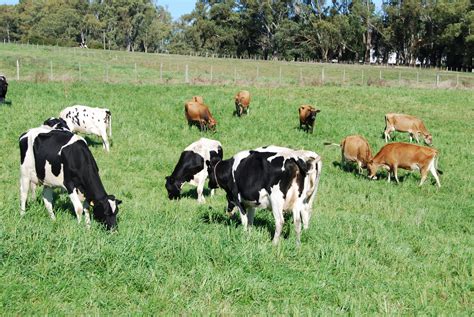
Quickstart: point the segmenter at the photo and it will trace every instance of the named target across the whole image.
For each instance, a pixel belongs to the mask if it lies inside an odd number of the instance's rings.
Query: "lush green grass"
[[[332,314],[336,313],[445,314],[471,314],[473,307],[473,202],[474,190],[472,173],[474,104],[472,91],[356,87],[284,88],[249,88],[253,95],[251,115],[240,119],[232,116],[234,95],[240,87],[230,86],[141,85],[114,85],[94,83],[36,83],[12,82],[9,95],[14,105],[0,107],[0,162],[0,313],[13,315],[50,314],[238,314]],[[183,112],[184,101],[197,94],[204,96],[218,122],[218,133],[206,135],[222,142],[226,158],[241,150],[272,144],[312,150],[323,156],[323,174],[309,230],[303,232],[301,249],[296,248],[291,216],[285,224],[286,237],[277,248],[271,245],[273,218],[270,212],[258,210],[255,227],[249,235],[243,232],[238,220],[227,218],[224,213],[225,195],[221,189],[206,204],[198,205],[193,187],[185,186],[186,197],[178,201],[168,201],[163,178],[170,174],[183,148],[203,135],[196,128],[188,129]],[[25,218],[19,217],[19,156],[17,137],[74,102],[110,108],[113,114],[113,145],[109,154],[103,151],[98,139],[90,137],[91,149],[98,163],[106,189],[124,201],[120,211],[119,231],[113,235],[95,225],[91,230],[77,224],[67,197],[63,195],[56,199],[57,222],[51,222],[40,199],[29,204]],[[433,137],[435,147],[440,150],[441,190],[430,181],[419,189],[419,174],[404,172],[402,184],[373,181],[343,170],[332,164],[341,157],[336,147],[323,147],[323,141],[339,142],[345,135],[357,133],[366,136],[375,152],[382,146],[383,115],[390,111],[406,112],[423,118]],[[314,104],[321,109],[313,136],[298,130],[297,107],[304,103]],[[407,136],[399,134],[397,140],[407,140]]]
[[[152,84],[159,83],[184,83],[187,66],[189,82],[202,85],[213,84],[229,84],[267,86],[319,86],[324,85],[413,87],[474,88],[474,74],[435,69],[337,64],[301,63],[278,61],[246,60],[158,54],[133,53],[120,51],[88,50],[84,49],[47,46],[0,44],[0,71],[6,74],[10,80],[16,79],[16,62],[19,61],[20,69],[19,80],[40,82],[51,81],[94,81],[116,83],[127,83],[131,82]]]

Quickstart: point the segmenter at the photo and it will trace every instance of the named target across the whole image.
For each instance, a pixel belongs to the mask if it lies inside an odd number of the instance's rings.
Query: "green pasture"
[[[303,62],[250,60],[231,58],[216,58],[201,56],[191,56],[100,50],[21,44],[0,44],[0,71],[12,80],[43,82],[53,81],[70,82],[76,81],[93,82],[150,84],[189,83],[200,85],[219,84],[249,85],[264,87],[318,86],[327,85],[396,87],[437,88],[453,88],[462,89],[474,87],[474,74],[452,70],[428,68],[410,68],[406,67],[336,64]]]
[[[255,87],[232,85],[205,86],[176,84],[110,84],[87,80],[54,82],[11,80],[8,97],[13,105],[0,107],[0,314],[5,315],[119,315],[131,314],[190,315],[323,315],[334,314],[471,315],[474,307],[473,254],[474,186],[472,173],[474,121],[474,96],[471,90],[325,86],[317,87]],[[195,188],[185,185],[182,200],[168,201],[163,179],[171,173],[183,148],[202,136],[218,139],[223,145],[225,159],[242,150],[272,144],[315,151],[323,157],[323,171],[309,229],[302,234],[302,245],[297,249],[291,215],[286,218],[284,237],[276,248],[270,243],[275,225],[270,211],[257,211],[255,226],[249,234],[244,233],[238,219],[229,219],[224,212],[226,201],[224,192],[219,190],[203,204],[197,204]],[[113,141],[110,154],[103,151],[100,140],[92,135],[87,138],[100,169],[101,177],[108,192],[123,200],[120,210],[118,232],[110,234],[94,223],[91,229],[77,223],[67,196],[58,192],[55,203],[56,223],[50,220],[39,196],[28,204],[26,217],[19,217],[19,161],[18,136],[29,128],[39,126],[46,118],[57,115],[65,107],[76,103],[111,108],[113,120]],[[400,172],[401,184],[387,183],[385,177],[374,182],[338,167],[340,152],[336,147],[324,147],[323,141],[337,142],[351,133],[367,137],[375,153],[383,144],[384,114],[391,111],[409,113],[422,118],[433,136],[434,147],[440,150],[441,188],[437,190],[432,177],[420,189],[418,172]],[[192,95],[202,95],[219,123],[216,134],[206,134],[186,125],[182,106]],[[306,102],[321,108],[313,135],[298,130],[297,108]],[[251,116],[233,117],[233,95],[244,87],[252,92]],[[21,50],[8,52],[0,45],[0,55],[23,54]],[[408,135],[396,134],[396,141],[408,141]],[[47,65],[49,56],[41,57]]]

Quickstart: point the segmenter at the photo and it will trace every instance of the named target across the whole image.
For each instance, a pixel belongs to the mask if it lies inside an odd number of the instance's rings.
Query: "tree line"
[[[228,55],[237,57],[288,60],[310,60],[347,62],[382,63],[392,62],[403,65],[426,65],[468,70],[472,70],[474,45],[474,3],[469,0],[412,0],[384,1],[381,8],[377,9],[371,0],[197,0],[193,11],[173,21],[170,12],[157,1],[149,0],[20,0],[19,5],[0,5],[0,38],[7,42],[19,41],[24,43],[75,46],[82,42],[93,48],[116,49],[131,51]]]

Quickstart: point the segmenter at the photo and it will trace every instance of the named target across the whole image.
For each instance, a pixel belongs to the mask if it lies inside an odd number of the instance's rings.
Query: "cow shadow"
[[[183,198],[189,198],[198,199],[197,188],[192,188],[186,191],[182,191],[180,195],[180,199]],[[210,194],[211,190],[207,188],[204,188],[203,191],[203,195],[206,199],[206,197],[210,197]]]
[[[352,174],[360,178],[367,178],[366,173],[366,169],[363,169],[363,170],[362,174],[359,174],[357,164],[355,163],[350,162],[343,165],[342,165],[340,161],[333,161],[332,164],[334,167],[339,168],[344,172]]]
[[[84,138],[89,146],[91,146],[95,147],[100,146],[102,147],[103,144],[101,140],[99,140],[96,138],[88,136],[84,136]],[[109,142],[111,146],[111,142],[109,140]]]
[[[204,223],[209,224],[219,224],[236,228],[242,226],[239,213],[235,208],[233,215],[229,216],[225,210],[218,210],[210,206],[207,208],[202,208],[199,213],[200,220]],[[269,240],[273,238],[275,231],[275,225],[271,211],[257,210],[254,219],[253,227],[258,228],[263,228],[268,232]],[[281,237],[286,239],[289,237],[291,228],[293,225],[293,218],[291,213],[285,213],[284,216],[285,222],[282,230]]]

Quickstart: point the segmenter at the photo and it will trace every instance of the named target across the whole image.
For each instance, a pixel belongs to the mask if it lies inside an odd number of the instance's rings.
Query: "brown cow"
[[[369,178],[376,179],[376,172],[381,167],[388,170],[388,179],[389,183],[392,171],[398,184],[397,168],[401,168],[409,170],[420,170],[421,174],[421,179],[420,186],[424,183],[429,171],[434,177],[438,186],[441,187],[438,172],[442,175],[441,171],[437,170],[438,152],[436,149],[428,147],[408,143],[396,142],[387,144],[379,151],[368,165]]]
[[[316,117],[316,116],[318,112],[319,114],[320,110],[315,108],[310,105],[302,105],[299,109],[300,128],[305,130],[306,132],[311,131],[309,132],[313,133],[314,124]]]
[[[326,145],[335,145],[341,147],[341,168],[343,168],[346,162],[356,162],[358,167],[359,174],[363,173],[362,172],[362,168],[367,168],[368,163],[372,160],[372,154],[370,146],[367,140],[363,137],[359,135],[351,135],[343,139],[340,144],[332,143],[323,143]]]
[[[244,110],[246,114],[249,114],[250,96],[250,95],[249,91],[243,90],[238,93],[235,97],[236,114],[240,117],[243,114]]]
[[[193,96],[192,99],[192,101],[198,102],[200,104],[204,105],[203,98],[202,96]]]
[[[386,125],[384,133],[385,137],[385,141],[388,142],[388,139],[391,139],[390,133],[393,131],[408,132],[410,137],[410,142],[412,142],[413,136],[419,144],[419,133],[423,136],[426,144],[431,145],[432,143],[432,135],[428,131],[423,123],[419,118],[409,115],[403,114],[389,113],[385,115],[385,123]]]
[[[199,103],[195,101],[189,101],[185,103],[185,115],[189,125],[195,124],[199,125],[201,130],[207,130],[208,128],[211,130],[215,130],[217,122],[212,116],[207,106]]]

